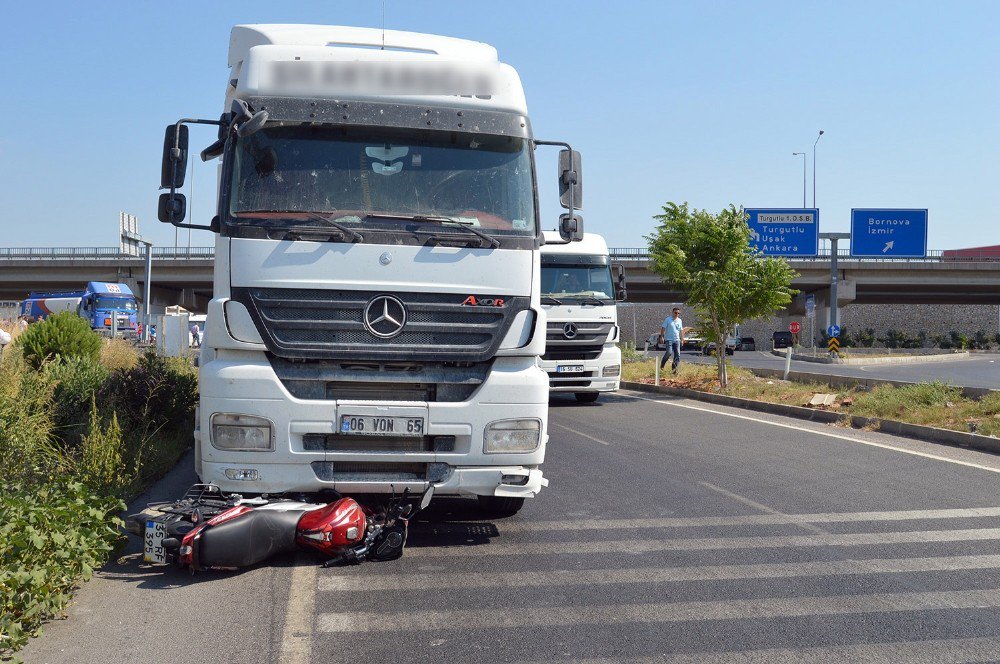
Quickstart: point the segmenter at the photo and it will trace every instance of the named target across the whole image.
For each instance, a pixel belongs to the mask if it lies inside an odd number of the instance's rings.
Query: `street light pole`
[[[813,208],[817,208],[816,199],[816,146],[821,136],[825,133],[824,130],[819,130],[818,136],[814,142],[813,151]]]
[[[799,155],[803,157],[803,208],[806,208],[807,202],[806,198],[807,174],[807,165],[806,163],[807,157],[806,153],[793,152],[793,156],[799,156]]]

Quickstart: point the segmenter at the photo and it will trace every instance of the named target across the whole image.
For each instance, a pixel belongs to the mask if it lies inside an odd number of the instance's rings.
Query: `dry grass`
[[[876,419],[889,419],[915,424],[995,436],[1000,436],[1000,393],[991,394],[978,401],[964,397],[960,389],[940,383],[927,383],[902,387],[880,386],[868,391],[838,388],[818,383],[803,383],[758,377],[743,368],[728,366],[729,384],[725,391],[719,389],[715,365],[682,364],[678,376],[672,376],[669,371],[661,372],[660,385],[709,392],[779,404],[806,406],[815,393],[836,393],[835,405],[823,409]],[[623,365],[623,380],[652,384],[655,370],[654,360]]]
[[[100,352],[100,363],[110,371],[123,370],[127,370],[132,368],[137,364],[139,357],[138,350],[132,342],[119,338],[105,339]]]

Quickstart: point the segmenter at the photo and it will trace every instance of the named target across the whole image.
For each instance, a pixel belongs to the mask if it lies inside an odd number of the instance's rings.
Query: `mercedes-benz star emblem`
[[[391,253],[387,251],[382,253],[379,258],[379,262],[383,265],[387,265],[391,263],[392,259]]]
[[[364,325],[370,333],[380,338],[387,339],[394,337],[401,333],[406,323],[406,310],[403,304],[398,298],[387,295],[382,295],[374,298],[366,305],[364,312]]]
[[[572,339],[576,337],[578,332],[577,327],[573,322],[567,322],[563,327],[563,334],[566,339]]]

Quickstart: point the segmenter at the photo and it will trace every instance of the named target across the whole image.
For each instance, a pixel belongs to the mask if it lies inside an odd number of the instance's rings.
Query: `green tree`
[[[789,287],[795,274],[784,259],[762,256],[750,246],[750,232],[745,211],[732,205],[716,214],[668,202],[654,218],[659,222],[653,233],[645,237],[649,241],[650,259],[649,268],[665,281],[685,291],[687,304],[697,312],[702,322],[701,330],[707,338],[715,340],[717,348],[724,349],[726,338],[735,325],[770,315],[789,304],[796,291]],[[725,388],[728,382],[724,353],[716,353],[720,387]]]

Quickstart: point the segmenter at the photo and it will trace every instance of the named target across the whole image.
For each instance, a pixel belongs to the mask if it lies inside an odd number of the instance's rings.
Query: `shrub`
[[[71,312],[61,312],[52,315],[43,321],[33,324],[22,334],[18,337],[18,342],[29,365],[36,369],[40,368],[44,362],[55,358],[88,357],[94,360],[98,360],[102,343],[101,337],[91,329],[86,320]]]
[[[109,371],[95,359],[87,356],[80,356],[59,359],[44,366],[44,374],[54,388],[53,415],[57,435],[72,448],[79,443],[81,437],[87,430],[87,425],[94,397],[110,375]]]
[[[125,370],[132,369],[138,362],[139,358],[139,354],[134,344],[121,338],[114,338],[112,339],[105,339],[101,348],[100,357],[100,364],[109,371]]]
[[[175,358],[163,358],[150,351],[141,357],[132,369],[115,371],[102,387],[97,402],[111,404],[122,420],[126,428],[147,434],[165,426],[179,426],[186,422],[197,401],[197,371],[186,360]]]
[[[874,346],[876,339],[874,328],[865,328],[856,335],[855,340],[855,344],[860,347],[870,348]]]
[[[72,590],[78,579],[89,580],[95,568],[104,563],[120,535],[118,530],[123,524],[115,514],[126,507],[122,501],[95,493],[79,482],[69,481],[31,485],[13,484],[0,486],[0,512],[5,516],[0,522],[0,658],[8,655],[23,646],[29,637],[37,634],[41,622],[58,614],[69,602]]]
[[[977,350],[987,350],[990,348],[991,342],[990,338],[984,330],[978,330],[969,342],[969,348]]]
[[[969,346],[969,341],[967,336],[953,330],[949,332],[951,347],[961,350],[966,350]]]
[[[87,433],[81,441],[77,464],[78,471],[82,479],[94,489],[110,495],[124,495],[138,474],[138,468],[141,457],[141,445],[137,445],[127,464],[125,460],[125,440],[116,414],[112,413],[110,420],[106,426],[100,420],[96,403],[92,400]]]
[[[20,353],[6,352],[0,360],[0,487],[8,483],[45,479],[59,471],[63,459],[61,453],[52,436],[53,424],[50,410],[51,406],[52,388],[41,375],[28,369]]]

